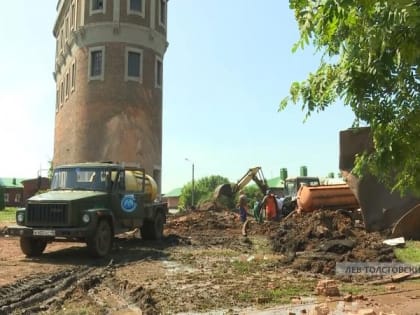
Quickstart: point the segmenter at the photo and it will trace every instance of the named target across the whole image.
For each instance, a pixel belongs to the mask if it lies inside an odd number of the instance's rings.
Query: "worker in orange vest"
[[[275,220],[277,219],[279,215],[279,211],[276,198],[275,197],[271,190],[267,190],[266,194],[263,199],[261,203],[261,210],[264,210],[265,214],[266,220]]]

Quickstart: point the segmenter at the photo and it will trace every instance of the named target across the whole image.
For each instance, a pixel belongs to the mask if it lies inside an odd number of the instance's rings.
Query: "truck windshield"
[[[87,190],[106,191],[110,184],[110,171],[106,169],[100,168],[66,168],[55,170],[53,175],[51,187],[52,190]]]

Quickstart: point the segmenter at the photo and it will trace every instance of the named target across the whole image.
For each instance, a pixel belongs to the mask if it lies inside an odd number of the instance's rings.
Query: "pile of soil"
[[[171,231],[181,235],[187,235],[206,232],[205,231],[232,229],[236,229],[238,226],[237,218],[235,213],[227,211],[198,210],[197,210],[189,212],[182,212],[176,215],[170,216],[169,215],[165,228],[169,233]]]
[[[169,216],[165,228],[166,233],[169,234],[173,233],[182,236],[195,236],[202,237],[206,235],[214,237],[228,236],[237,237],[242,235],[242,230],[243,224],[240,220],[239,214],[235,211],[227,210],[203,210],[201,209],[189,212],[183,212],[176,215]],[[270,221],[259,224],[249,215],[249,224],[248,235],[256,235],[273,236],[277,233],[279,226],[279,222]]]
[[[311,213],[295,214],[279,222],[267,221],[260,224],[250,217],[247,233],[247,237],[242,236],[242,229],[243,225],[237,213],[229,210],[197,210],[170,216],[164,230],[167,235],[177,235],[183,239],[183,243],[188,243],[192,245],[205,245],[209,246],[222,244],[227,247],[234,247],[245,238],[255,236],[265,236],[271,240],[273,251],[282,254],[282,259],[281,263],[298,270],[331,275],[335,274],[335,268],[336,262],[390,262],[396,259],[392,247],[382,243],[388,236],[377,232],[367,233],[362,225],[360,214],[346,211],[326,210],[318,210]]]
[[[367,233],[360,222],[360,216],[355,213],[343,211],[318,210],[311,213],[296,214],[287,218],[279,223],[277,235],[272,238],[273,250],[284,254],[284,262],[290,264],[293,268],[314,273],[335,274],[335,262],[390,262],[396,259],[392,247],[381,243],[387,237],[378,233]]]

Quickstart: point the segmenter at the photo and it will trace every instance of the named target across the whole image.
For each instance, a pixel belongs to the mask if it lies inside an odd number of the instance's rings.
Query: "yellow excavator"
[[[261,167],[257,166],[249,169],[243,177],[239,179],[236,183],[229,183],[220,185],[215,189],[214,194],[214,199],[218,199],[223,196],[231,198],[238,192],[243,188],[252,180],[254,181],[261,191],[265,194],[268,189],[268,184],[266,180],[262,171]]]

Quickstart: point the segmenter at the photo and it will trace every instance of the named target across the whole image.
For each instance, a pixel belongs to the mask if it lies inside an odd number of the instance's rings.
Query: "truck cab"
[[[318,177],[302,176],[297,177],[293,177],[285,179],[284,188],[284,196],[282,211],[283,215],[287,215],[295,209],[297,205],[297,201],[296,199],[298,191],[302,185],[314,187],[312,186],[320,186],[320,181]]]
[[[167,204],[156,200],[157,186],[153,178],[146,174],[144,169],[137,167],[127,167],[123,165],[111,163],[81,163],[69,165],[59,166],[54,170],[50,190],[29,199],[25,208],[18,210],[16,214],[16,226],[8,227],[6,234],[20,236],[20,245],[23,252],[27,257],[41,255],[48,243],[55,241],[69,241],[86,242],[92,256],[101,257],[108,255],[112,248],[114,236],[122,232],[139,228],[143,239],[150,240],[160,239],[163,235],[163,226],[166,221],[167,209]]]

